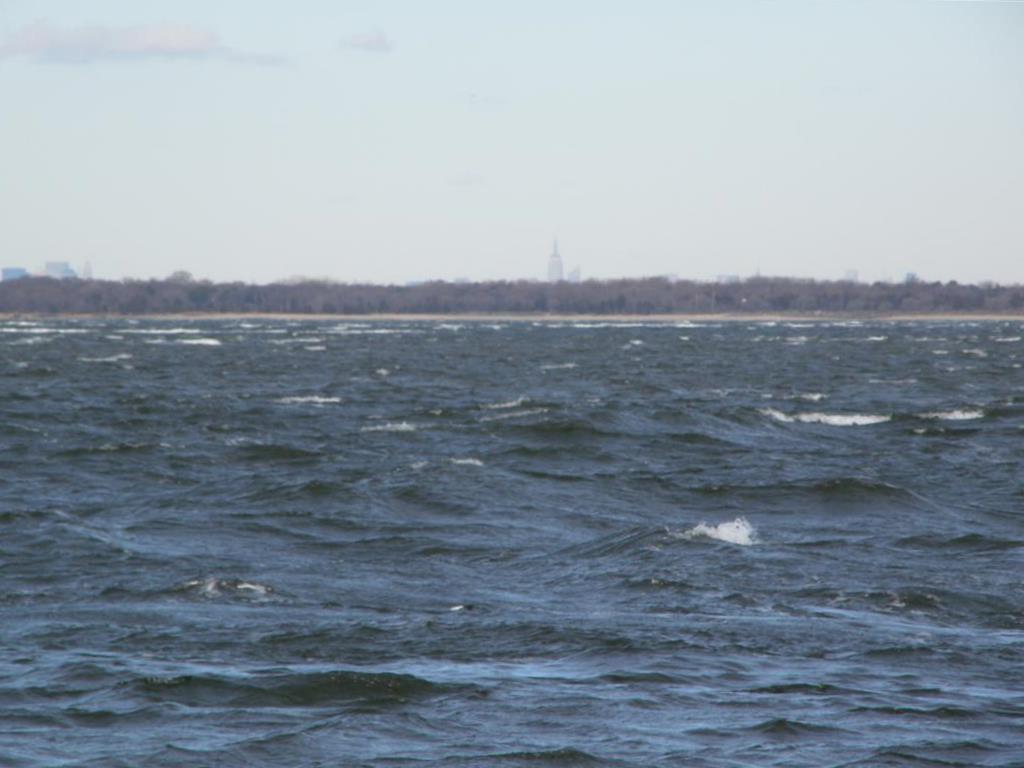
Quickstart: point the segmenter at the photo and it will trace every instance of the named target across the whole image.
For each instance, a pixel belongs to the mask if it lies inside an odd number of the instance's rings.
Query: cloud
[[[122,27],[98,26],[62,27],[45,22],[37,22],[21,29],[0,42],[0,58],[25,57],[39,61],[83,64],[103,60],[131,60],[154,59],[174,60],[218,59],[261,64],[283,64],[281,57],[239,51],[223,44],[217,34],[210,30],[187,24],[160,24]]]
[[[342,47],[352,50],[371,53],[389,53],[393,51],[394,46],[384,32],[378,28],[369,32],[353,35],[347,38],[342,41]]]

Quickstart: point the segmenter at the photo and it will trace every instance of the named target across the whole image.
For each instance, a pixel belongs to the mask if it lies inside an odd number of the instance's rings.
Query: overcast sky
[[[162,277],[179,268],[210,279],[262,282],[299,275],[398,283],[425,278],[542,278],[553,236],[558,235],[567,268],[581,266],[585,278],[671,274],[689,278],[755,274],[834,278],[857,269],[862,279],[900,279],[910,270],[929,280],[1024,282],[1024,2],[985,0],[840,0],[757,2],[699,0],[295,0],[291,3],[238,0],[0,0],[0,265],[39,268],[45,260],[90,261],[97,277]]]

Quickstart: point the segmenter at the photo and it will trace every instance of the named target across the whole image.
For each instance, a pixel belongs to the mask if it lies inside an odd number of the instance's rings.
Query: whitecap
[[[550,364],[545,364],[540,366],[540,370],[562,370],[573,369],[577,367],[577,363],[573,362],[566,362],[568,363]]]
[[[521,396],[513,400],[484,405],[483,407],[489,409],[505,409],[514,408],[523,405],[527,400],[526,396]]]
[[[145,335],[192,335],[199,334],[202,330],[193,328],[149,328],[145,329],[117,329],[122,333]]]
[[[374,372],[378,375],[382,377],[386,377],[390,374],[390,370],[386,368],[379,368]]]
[[[327,397],[315,395],[309,395],[307,396],[289,396],[277,399],[276,402],[286,404],[312,404],[319,405],[341,403],[341,397]]]
[[[978,409],[955,409],[950,411],[944,411],[928,412],[919,414],[919,418],[926,419],[955,421],[979,419],[985,416],[984,410]]]
[[[303,349],[307,351],[317,352],[322,351],[326,351],[326,346],[318,345],[312,346],[305,346]]]
[[[235,579],[219,579],[211,576],[209,577],[192,579],[181,585],[180,589],[184,590],[193,591],[204,597],[211,598],[220,596],[225,593],[243,593],[261,597],[265,597],[274,591],[272,587],[262,584]]]
[[[873,342],[879,342],[886,341],[888,337],[886,336],[870,336],[866,338],[866,341]]]
[[[742,546],[750,546],[757,543],[756,530],[744,517],[739,517],[734,520],[714,525],[709,525],[703,522],[699,524],[682,534],[683,538],[691,539],[699,537],[704,537]]]
[[[459,465],[463,465],[481,467],[484,465],[483,461],[475,458],[451,458],[450,460],[452,464]]]
[[[862,414],[832,414],[819,412],[788,414],[769,408],[762,409],[761,413],[784,423],[806,423],[823,424],[833,426],[865,426],[888,422],[892,417],[888,415]]]
[[[961,350],[962,354],[973,356],[980,358],[988,357],[988,353],[982,349],[974,348],[967,348]]]
[[[361,429],[362,432],[412,432],[418,430],[415,425],[403,421],[403,422],[388,423],[377,425],[366,426]]]
[[[871,384],[880,385],[878,384],[900,386],[910,385],[918,383],[918,379],[914,378],[898,379],[889,380],[885,379],[871,378],[867,381]]]
[[[78,359],[83,362],[92,362],[105,363],[116,362],[131,359],[133,355],[126,353],[122,353],[104,357],[79,357]]]
[[[1020,342],[1022,337],[1020,336],[1012,336],[1010,337],[994,337],[993,340],[994,342],[1003,343],[1009,343]]]
[[[505,413],[482,417],[478,420],[481,422],[487,422],[524,417],[546,413],[549,409],[545,408],[534,408],[532,409],[526,409],[518,411],[512,411]]]
[[[811,393],[803,393],[797,395],[797,399],[813,402],[818,402],[827,398],[829,396],[825,393],[813,392]]]
[[[187,338],[187,339],[178,339],[179,344],[199,346],[220,346],[223,344],[220,340],[212,338]]]

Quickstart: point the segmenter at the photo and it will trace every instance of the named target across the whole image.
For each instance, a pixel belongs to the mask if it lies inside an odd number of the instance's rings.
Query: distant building
[[[569,272],[567,280],[571,283],[580,283],[582,279],[581,276],[581,268],[577,266]]]
[[[93,272],[91,262],[86,261],[82,269],[81,274],[82,278],[86,280],[93,280]]]
[[[19,267],[8,267],[0,269],[0,280],[5,281],[14,280],[28,277],[29,273],[26,269]]]
[[[50,261],[45,263],[44,272],[46,276],[58,279],[76,278],[77,274],[66,261]]]
[[[561,282],[564,278],[563,263],[558,248],[558,241],[556,237],[554,244],[553,251],[549,258],[547,276],[549,282]]]
[[[859,272],[856,270],[847,270],[844,275],[844,281],[849,282],[855,283],[859,282]]]
[[[739,275],[731,274],[723,274],[717,276],[716,281],[717,283],[726,284],[731,284],[740,283],[741,279]]]
[[[919,280],[917,273],[913,272],[907,272],[905,276],[904,282],[907,284],[917,283]]]

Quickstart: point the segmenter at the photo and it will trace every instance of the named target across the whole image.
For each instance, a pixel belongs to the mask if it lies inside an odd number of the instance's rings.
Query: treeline
[[[453,313],[557,313],[582,314],[729,313],[1024,313],[1024,286],[967,285],[954,282],[862,283],[758,277],[732,283],[712,283],[651,278],[549,284],[529,281],[472,283],[429,282],[410,286],[351,284],[314,281],[260,285],[175,279],[144,281],[61,280],[39,277],[0,282],[0,313],[98,313],[121,314],[173,313],[292,313],[296,314]]]

